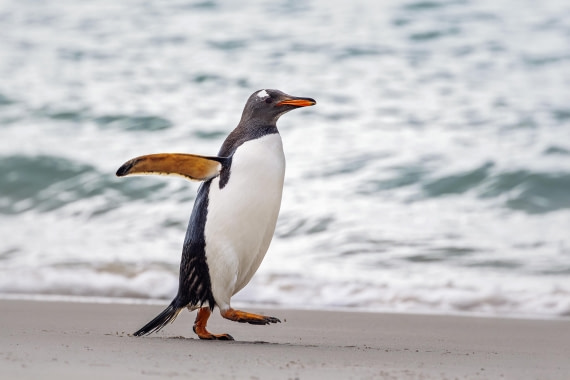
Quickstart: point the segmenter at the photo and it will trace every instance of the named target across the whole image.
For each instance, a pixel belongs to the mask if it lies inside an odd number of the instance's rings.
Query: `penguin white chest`
[[[275,228],[281,202],[285,168],[285,159],[280,135],[276,133],[248,141],[239,146],[233,155],[229,179],[223,188],[220,188],[220,177],[213,179],[210,186],[207,217],[204,231],[206,244],[206,257],[210,274],[213,295],[220,308],[229,307],[229,299],[247,284],[260,265],[270,244]]]

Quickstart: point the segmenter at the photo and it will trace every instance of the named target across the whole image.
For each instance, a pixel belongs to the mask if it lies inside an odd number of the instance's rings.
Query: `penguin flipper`
[[[175,175],[184,177],[191,180],[205,181],[217,176],[220,172],[224,163],[227,159],[223,157],[210,157],[190,154],[176,153],[162,153],[140,156],[132,159],[126,162],[117,170],[116,175],[120,177],[137,174],[143,174]]]

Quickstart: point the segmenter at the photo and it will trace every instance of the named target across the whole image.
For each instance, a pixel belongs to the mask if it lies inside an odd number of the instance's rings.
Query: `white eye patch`
[[[260,97],[258,98],[265,99],[263,98],[269,97],[269,95],[266,91],[265,89],[263,90],[262,90],[257,93],[257,97]]]

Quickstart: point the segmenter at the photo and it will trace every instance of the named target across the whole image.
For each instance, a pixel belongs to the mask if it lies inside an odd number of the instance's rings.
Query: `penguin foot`
[[[213,334],[209,332],[206,328],[207,321],[211,314],[211,310],[207,307],[203,307],[199,309],[193,328],[193,331],[197,334],[200,339],[209,340],[222,340],[233,341],[234,339],[231,335],[227,334]]]
[[[234,321],[242,323],[248,323],[258,325],[266,325],[272,323],[279,323],[281,322],[278,318],[267,316],[250,313],[238,310],[235,310],[231,308],[221,313],[224,318]]]
[[[234,339],[231,335],[227,334],[213,334],[208,331],[207,331],[205,327],[196,327],[198,326],[194,324],[193,331],[198,335],[199,339],[208,340],[222,340],[233,341]]]

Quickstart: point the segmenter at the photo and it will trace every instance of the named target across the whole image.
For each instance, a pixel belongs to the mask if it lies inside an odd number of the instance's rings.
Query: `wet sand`
[[[9,300],[0,300],[0,379],[104,379],[186,378],[217,379],[507,379],[570,379],[570,320],[537,320],[324,311],[304,311],[284,309],[247,310],[261,312],[280,318],[282,323],[269,326],[256,326],[225,321],[216,312],[208,325],[213,333],[230,333],[237,340],[233,342],[201,341],[191,332],[195,313],[183,312],[174,323],[157,334],[140,338],[128,335],[162,311],[162,306]]]

